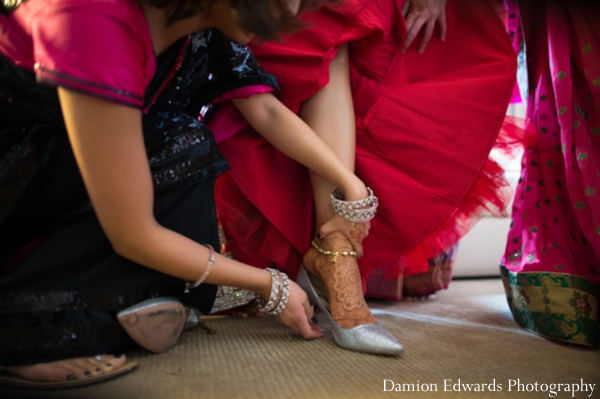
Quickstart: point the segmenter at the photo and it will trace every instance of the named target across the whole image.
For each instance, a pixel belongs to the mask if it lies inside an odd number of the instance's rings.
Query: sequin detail
[[[157,99],[149,89],[147,93],[147,113],[143,119],[146,143],[155,189],[158,193],[207,179],[227,170],[230,166],[218,150],[212,134],[205,124],[208,119],[208,115],[201,116],[203,110],[213,101],[226,92],[242,87],[255,84],[267,84],[277,89],[276,80],[262,70],[246,46],[229,40],[216,30],[207,30],[194,33],[186,40],[184,56],[173,53],[173,67],[166,74],[170,79],[165,87],[162,76],[159,81],[153,81],[150,85],[159,95]]]

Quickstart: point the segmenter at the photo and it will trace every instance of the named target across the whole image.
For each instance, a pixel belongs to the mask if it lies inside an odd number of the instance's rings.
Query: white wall
[[[495,218],[489,215],[483,218],[460,242],[453,273],[454,277],[485,276],[499,276],[499,262],[504,251],[510,222],[510,215],[506,218]],[[491,155],[506,171],[505,176],[514,189],[519,178],[521,157],[520,155],[513,159],[508,159],[494,150]],[[523,104],[516,104],[509,107],[507,114],[523,118],[525,114],[525,108]]]

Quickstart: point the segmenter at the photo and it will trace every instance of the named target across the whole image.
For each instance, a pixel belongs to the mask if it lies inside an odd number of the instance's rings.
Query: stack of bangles
[[[331,195],[331,199],[334,210],[337,214],[353,222],[364,222],[372,220],[375,216],[376,211],[379,203],[378,198],[374,196],[373,191],[367,187],[368,197],[362,200],[356,201],[346,201],[343,193],[338,189],[334,190]]]
[[[276,316],[283,312],[288,302],[290,291],[290,284],[288,275],[275,269],[267,268],[266,269],[271,275],[271,293],[268,301],[260,295],[257,295],[258,310],[270,315],[274,315]]]

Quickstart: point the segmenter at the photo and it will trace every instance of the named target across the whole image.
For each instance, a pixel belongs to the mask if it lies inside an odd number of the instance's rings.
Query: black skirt
[[[217,286],[204,284],[185,295],[183,281],[132,262],[116,254],[93,213],[77,222],[42,239],[38,246],[0,273],[0,364],[4,366],[40,363],[67,358],[90,356],[100,353],[120,353],[136,346],[119,324],[115,315],[121,310],[149,298],[168,296],[178,297],[184,304],[198,307],[202,313],[210,313]],[[213,196],[214,178],[163,195],[155,200],[155,214],[159,223],[200,243],[208,243],[217,249],[219,245],[216,215]]]

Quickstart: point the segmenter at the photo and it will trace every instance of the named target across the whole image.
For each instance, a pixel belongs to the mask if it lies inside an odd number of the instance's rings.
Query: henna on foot
[[[336,256],[322,254],[316,248],[312,247],[303,258],[304,266],[312,273],[322,280],[326,288],[329,301],[329,307],[332,317],[341,327],[350,328],[366,323],[376,324],[376,320],[369,309],[365,301],[362,290],[362,283],[356,258],[352,256]],[[353,247],[348,238],[342,232],[335,231],[322,238],[315,239],[315,243],[321,248],[327,251],[354,251]],[[335,262],[331,261],[335,258]]]

